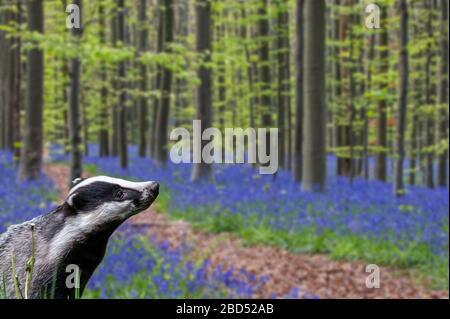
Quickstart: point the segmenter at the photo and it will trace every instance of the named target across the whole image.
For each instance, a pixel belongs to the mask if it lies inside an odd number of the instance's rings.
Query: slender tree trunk
[[[366,180],[369,180],[369,174],[370,176],[369,167],[369,121],[367,112],[367,108],[365,105],[363,108],[363,133],[362,131],[363,137],[363,175]],[[367,51],[368,65],[367,76],[365,88],[369,93],[372,89],[372,79],[373,65],[375,45],[375,34],[371,34],[369,37],[369,48]],[[361,93],[364,94],[364,92]]]
[[[16,117],[19,111],[19,104],[18,106],[20,92],[17,89],[17,80],[18,76],[17,61],[18,55],[20,54],[17,48],[19,44],[17,39],[19,37],[13,37],[5,32],[0,30],[0,54],[3,58],[0,68],[0,110],[1,114],[0,131],[1,129],[0,137],[1,141],[0,142],[1,148],[12,150],[14,150],[14,145],[17,126]],[[10,7],[5,7],[4,11],[0,15],[0,24],[4,24],[7,25],[14,21],[17,21],[17,13]]]
[[[15,97],[13,91],[12,91],[14,83],[14,50],[13,52],[14,44],[14,40],[11,38],[7,40],[6,62],[10,66],[7,68],[5,86],[7,91],[6,94],[6,100],[5,127],[5,147],[10,150],[13,150],[14,136],[13,115],[14,105],[13,105]],[[14,15],[12,12],[8,14],[10,22],[14,20]]]
[[[196,41],[196,51],[203,56],[203,62],[198,71],[198,76],[201,82],[197,90],[196,102],[197,106],[197,119],[201,121],[202,128],[207,128],[211,127],[212,121],[212,70],[206,65],[211,61],[212,43],[212,32],[213,24],[211,16],[211,2],[207,0],[197,0],[196,5],[197,18]],[[193,167],[192,176],[192,181],[208,180],[212,178],[212,168],[211,164],[204,163],[201,159],[200,163],[195,163]],[[201,151],[208,142],[202,140],[201,145]]]
[[[10,59],[11,45],[11,41],[5,31],[0,31],[0,54],[3,59],[2,63],[0,65],[0,148],[7,149],[8,147],[9,124],[10,102],[10,83],[11,63]],[[6,11],[0,12],[0,24],[9,24],[11,19],[11,12],[4,10]]]
[[[434,132],[435,126],[433,117],[430,113],[426,115],[425,130],[425,142],[428,150],[426,152],[426,185],[430,188],[434,188],[433,156],[434,155],[431,149],[434,145]],[[433,98],[433,94],[432,71],[433,57],[434,53],[431,47],[431,43],[428,43],[426,51],[425,76],[425,102],[428,107],[434,103]],[[433,37],[432,28],[433,28],[432,23],[433,16],[432,15],[432,7],[430,2],[426,2],[425,6],[428,12],[428,17],[426,27],[427,36],[431,39]]]
[[[178,3],[178,14],[176,19],[177,29],[174,35],[180,37],[176,41],[186,47],[190,47],[188,42],[189,30],[190,16],[189,9],[190,7],[189,0],[180,0]],[[185,111],[189,104],[189,99],[187,95],[189,91],[189,85],[187,79],[181,78],[183,79],[177,79],[176,84],[176,107],[177,113],[175,117],[176,121],[175,126],[178,127],[184,124],[186,119],[181,117],[185,114]]]
[[[109,143],[108,120],[109,116],[108,107],[108,97],[107,76],[107,72],[105,63],[102,63],[101,72],[100,76],[102,83],[100,95],[101,95],[100,127],[99,136],[99,156],[102,157],[109,156]],[[100,27],[99,38],[100,36],[100,41],[104,46],[106,43],[106,22],[104,8],[104,4],[102,0],[99,5]]]
[[[163,67],[162,72],[161,95],[160,106],[158,110],[156,135],[155,160],[160,165],[165,165],[168,158],[168,131],[170,104],[171,100],[170,98],[172,86],[172,79],[173,77],[172,72],[168,67]],[[171,51],[170,47],[173,41],[174,14],[173,1],[171,0],[164,0],[164,42],[163,47],[165,52],[169,52]]]
[[[69,122],[68,116],[69,96],[69,90],[70,82],[69,75],[70,77],[69,70],[69,62],[67,58],[63,56],[62,61],[61,71],[62,81],[62,100],[63,110],[64,132],[64,137],[63,141],[64,149],[64,153],[69,156],[70,151]],[[66,25],[63,25],[61,31],[64,32],[63,37],[64,37],[64,41],[68,41],[66,36],[71,35],[67,31]],[[67,6],[67,0],[61,0],[62,7],[61,8],[64,13]]]
[[[348,97],[350,117],[348,127],[346,131],[348,135],[349,152],[349,156],[348,163],[350,165],[348,173],[349,178],[351,184],[355,175],[355,152],[354,150],[355,146],[355,142],[354,123],[356,119],[356,112],[354,102],[356,95],[356,86],[354,76],[355,71],[354,62],[355,58],[353,53],[354,49],[355,36],[354,36],[352,28],[350,28],[348,37],[350,42],[349,53],[349,57],[348,62],[350,66],[348,68],[349,86],[348,91],[349,95]],[[355,23],[355,15],[351,14],[349,18],[352,27]],[[354,1],[350,0],[350,5],[353,6],[353,2]]]
[[[340,105],[340,97],[342,93],[341,86],[341,66],[340,59],[334,59],[333,67],[334,77],[334,90],[333,99],[334,109],[337,109],[337,106]],[[334,10],[333,25],[333,38],[335,42],[339,41],[340,35],[340,24],[341,18],[339,14],[338,9],[340,5],[340,0],[334,0],[334,4],[335,8]],[[331,143],[333,148],[339,146],[340,141],[339,122],[339,114],[335,111],[330,112],[332,117],[333,127],[332,129],[333,133],[333,139]],[[334,56],[339,56],[340,52],[340,48],[335,45],[334,52]],[[341,163],[339,159],[337,161],[337,170],[339,170]]]
[[[242,37],[244,40],[244,45],[245,57],[247,65],[247,73],[249,97],[248,100],[249,105],[250,127],[255,127],[255,103],[254,80],[254,76],[251,58],[251,54],[248,43],[249,40],[248,35],[248,26],[243,26],[243,32]],[[245,20],[247,17],[246,9],[242,7],[242,18]]]
[[[226,56],[224,55],[218,63],[219,64],[218,69],[218,83],[217,87],[218,91],[218,104],[217,102],[219,121],[219,126],[222,132],[224,132],[225,126],[225,114],[227,102],[226,98],[227,98],[226,67]],[[225,45],[226,47],[225,40],[225,28],[224,23],[216,27],[216,39],[220,42],[221,50],[226,51]],[[222,145],[223,149],[226,145]]]
[[[118,136],[118,148],[121,168],[128,168],[128,156],[127,137],[126,122],[127,118],[126,105],[127,95],[126,91],[127,87],[125,78],[126,76],[126,61],[120,61],[118,68],[118,90],[119,94],[118,109],[117,120],[118,130],[117,128]],[[126,44],[125,35],[125,7],[124,0],[117,0],[118,7],[117,24],[117,36],[118,40],[124,45]]]
[[[448,97],[448,88],[449,84],[448,79],[448,58],[449,54],[448,41],[448,0],[440,0],[440,57],[439,80],[439,85],[438,98],[441,105],[439,113],[439,118],[437,122],[440,141],[448,140],[448,129],[449,125],[448,118],[448,106],[449,102]],[[446,187],[448,178],[448,149],[439,153],[438,160],[438,179],[437,184],[441,187]]]
[[[89,156],[89,121],[87,111],[88,107],[86,99],[86,95],[90,94],[89,93],[89,88],[81,86],[80,87],[80,103],[82,114],[82,118],[81,116],[82,121],[83,137],[83,144],[84,156]]]
[[[347,151],[350,151],[351,137],[351,128],[348,122],[349,118],[348,116],[351,112],[351,92],[349,92],[350,84],[347,87],[341,83],[341,102],[342,106],[338,117],[337,138],[339,150],[338,155],[337,174],[343,176],[350,176],[352,167],[351,162],[351,158]],[[348,39],[349,19],[349,14],[344,12],[341,14],[339,26],[339,41],[344,44]],[[345,62],[340,64],[340,72],[341,82],[352,77],[349,68],[349,61],[343,61]],[[344,8],[349,8],[350,0],[345,0],[342,4]]]
[[[19,169],[19,178],[22,180],[31,180],[39,177],[41,173],[43,152],[43,110],[44,58],[42,50],[35,46],[27,52],[27,86],[23,146],[21,154]],[[28,20],[28,30],[32,32],[44,33],[44,9],[42,0],[30,0],[27,2]]]
[[[412,114],[411,119],[412,117],[411,144],[409,158],[409,168],[408,185],[415,185],[417,180],[416,176],[418,171],[420,170],[420,160],[418,164],[418,157],[420,153],[420,133],[421,129],[420,110],[423,104],[424,104],[421,89],[421,82],[423,82],[423,77],[415,77],[412,82],[411,99],[413,102],[411,110]],[[412,23],[413,31],[413,37],[415,38],[421,35],[417,23]],[[418,67],[418,63],[413,66],[416,73],[421,66]],[[410,12],[417,11],[416,6],[412,5]],[[416,58],[422,59],[421,55],[422,51],[416,54]],[[416,21],[418,19],[418,13],[416,12],[414,16]]]
[[[156,96],[154,99],[153,114],[151,130],[150,143],[150,155],[154,157],[156,156],[156,150],[158,141],[157,138],[157,133],[158,117],[161,100],[162,97]],[[165,27],[165,15],[162,9],[165,0],[159,0],[158,4],[159,22],[157,40],[157,53],[161,53],[163,51]],[[158,65],[156,70],[155,87],[155,91],[159,91],[161,90],[163,71],[162,66]]]
[[[119,88],[119,79],[117,78],[117,74],[115,74],[112,79],[113,95],[114,98],[112,104],[112,125],[111,148],[111,156],[117,157],[119,153],[118,146],[118,109],[117,96],[117,92]],[[113,47],[117,47],[118,33],[118,19],[117,8],[112,15],[111,20],[111,41]]]
[[[11,66],[12,70],[11,93],[12,100],[11,101],[12,117],[13,133],[14,131],[13,138],[14,160],[18,164],[20,157],[20,147],[19,147],[21,139],[21,123],[20,119],[21,103],[21,43],[21,39],[19,36],[13,38],[14,44],[12,50],[12,64]],[[21,1],[17,1],[16,8],[15,19],[20,26],[22,18],[22,8]]]
[[[297,0],[296,15],[296,110],[295,133],[293,169],[293,179],[298,182],[302,180],[302,153],[303,135],[302,131],[303,127],[303,100],[304,96],[303,91],[303,87],[304,66],[303,62],[304,54],[303,56],[304,48],[304,0]]]
[[[82,176],[82,163],[83,155],[81,149],[82,139],[81,134],[82,130],[80,108],[80,95],[81,87],[80,85],[81,69],[80,57],[76,56],[70,62],[70,74],[71,78],[69,96],[69,110],[68,114],[69,128],[70,152],[70,177],[69,186],[71,181]],[[77,44],[80,43],[82,35],[82,28],[72,28],[73,41]],[[76,0],[72,2],[80,7],[80,20],[82,15],[82,0]]]
[[[386,96],[380,98],[378,105],[378,115],[377,138],[377,146],[383,150],[378,151],[376,155],[375,174],[376,179],[386,182],[387,176],[387,105]],[[382,28],[378,36],[378,52],[380,63],[380,68],[379,70],[380,74],[387,74],[389,66],[388,61],[388,33],[386,28]],[[381,82],[381,86],[379,89],[382,91],[386,91],[384,95],[387,94],[387,81],[383,79]],[[387,16],[386,10],[383,10],[382,15],[381,23],[386,23]]]
[[[138,103],[138,153],[140,157],[146,157],[147,141],[146,137],[147,135],[147,98],[144,96],[140,96]],[[139,4],[139,10],[138,14],[139,26],[138,24],[139,31],[138,38],[139,36],[138,50],[141,55],[147,50],[147,42],[148,34],[147,27],[148,27],[146,10],[147,12],[147,0],[140,0]],[[147,66],[142,62],[139,66],[140,80],[138,86],[141,94],[147,91]]]
[[[325,85],[325,40],[326,36],[325,13],[325,0],[319,0],[315,1],[305,1],[304,8],[305,35],[304,80],[304,105],[303,134],[304,138],[303,151],[303,173],[302,188],[305,190],[324,191],[326,182],[326,115],[325,94],[326,90]]]
[[[286,130],[285,119],[286,121],[287,100],[287,96],[289,93],[286,87],[288,81],[287,74],[288,62],[287,64],[285,50],[290,49],[285,47],[286,43],[285,39],[286,35],[286,27],[288,20],[288,14],[285,1],[280,0],[277,4],[278,6],[277,29],[278,33],[277,40],[277,47],[278,51],[277,55],[278,63],[278,114],[277,118],[279,131],[278,136],[278,151],[279,153],[278,158],[281,168],[285,168],[286,166],[285,160],[286,148],[286,140],[285,136]]]
[[[418,148],[418,142],[417,144],[418,138],[419,118],[417,108],[415,110],[411,110],[414,112],[413,117],[412,129],[411,138],[411,143],[409,167],[409,185],[415,185],[416,181],[417,158]],[[413,86],[417,87],[417,83]]]
[[[406,0],[400,0],[399,8],[400,14],[400,48],[399,71],[400,80],[399,83],[398,112],[397,118],[398,122],[396,140],[396,153],[397,151],[394,167],[394,194],[399,196],[404,194],[403,169],[404,155],[404,141],[406,122],[408,87],[408,75],[409,77],[408,59],[408,6]]]
[[[269,20],[267,16],[268,12],[269,0],[260,0],[260,6],[258,10],[258,13],[261,18],[258,23],[259,37],[260,35],[261,41],[259,52],[259,60],[261,72],[260,76],[261,82],[261,126],[264,128],[270,128],[272,125],[272,110],[271,87],[270,56],[268,36],[270,36],[269,24]],[[267,130],[266,143],[266,150],[270,150],[270,136]]]
[[[291,84],[291,70],[290,41],[289,18],[286,14],[286,30],[287,34],[285,40],[285,47],[287,50],[285,53],[286,75],[287,82],[286,83],[286,90],[287,94],[286,101],[287,112],[286,110],[287,122],[287,130],[286,134],[287,140],[287,151],[286,169],[290,171],[293,165],[293,132],[292,125],[293,121],[292,114],[292,107]]]

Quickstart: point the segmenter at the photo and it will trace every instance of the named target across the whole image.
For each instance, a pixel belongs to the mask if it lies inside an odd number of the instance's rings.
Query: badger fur
[[[0,297],[6,293],[6,298],[16,298],[19,291],[19,298],[74,298],[77,292],[81,294],[94,271],[103,259],[109,237],[128,218],[148,208],[158,196],[159,186],[156,182],[145,182],[139,183],[103,176],[99,176],[77,181],[71,189],[64,203],[49,213],[35,218],[22,224],[10,226],[4,234],[0,235]],[[68,269],[74,265],[79,269],[79,286],[67,285]],[[28,267],[31,256],[34,256],[34,267],[32,273]],[[14,260],[14,270],[11,264]]]

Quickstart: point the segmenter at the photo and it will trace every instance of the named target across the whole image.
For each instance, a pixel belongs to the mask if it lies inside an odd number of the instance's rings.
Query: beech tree
[[[26,95],[24,128],[23,135],[23,143],[20,160],[19,171],[18,177],[22,180],[30,180],[39,177],[41,173],[43,156],[43,100],[44,80],[43,76],[44,70],[44,58],[42,49],[35,45],[27,51]],[[27,4],[28,30],[32,32],[44,33],[44,9],[42,0],[29,0]]]
[[[304,6],[304,83],[303,82],[304,102],[303,135],[303,168],[302,189],[316,191],[324,191],[326,186],[326,117],[325,94],[325,38],[326,34],[325,13],[325,0],[320,0],[316,1],[305,1]]]

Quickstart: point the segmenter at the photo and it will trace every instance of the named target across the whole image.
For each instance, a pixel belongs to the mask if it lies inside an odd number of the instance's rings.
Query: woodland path
[[[380,267],[381,286],[377,289],[366,288],[365,283],[368,274],[365,270],[366,264],[361,262],[347,262],[333,260],[324,255],[292,254],[280,248],[265,246],[245,247],[240,240],[231,234],[210,234],[196,230],[187,222],[182,220],[173,221],[165,214],[158,213],[154,206],[130,219],[127,223],[144,228],[146,235],[159,241],[167,241],[171,246],[175,247],[187,241],[190,247],[194,248],[191,256],[193,260],[197,257],[210,258],[212,268],[219,265],[239,270],[244,269],[256,276],[268,276],[268,280],[264,285],[262,291],[268,292],[254,297],[270,298],[272,293],[282,296],[289,292],[292,288],[297,287],[301,289],[299,297],[303,297],[303,291],[324,298],[449,298],[449,291],[435,291],[425,287],[423,283],[417,282],[409,272],[390,268]],[[69,168],[63,164],[48,164],[45,169],[46,173],[54,183],[58,190],[62,200],[67,194],[68,188]]]

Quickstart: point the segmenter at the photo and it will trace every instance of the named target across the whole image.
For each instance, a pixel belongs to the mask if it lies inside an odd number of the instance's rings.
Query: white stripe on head
[[[133,182],[122,179],[105,176],[96,176],[98,177],[94,177],[88,178],[79,183],[72,188],[69,192],[68,197],[81,187],[84,187],[95,182],[104,182],[112,184],[116,184],[124,188],[126,188],[133,189],[138,191],[142,191],[147,187],[154,182]]]

